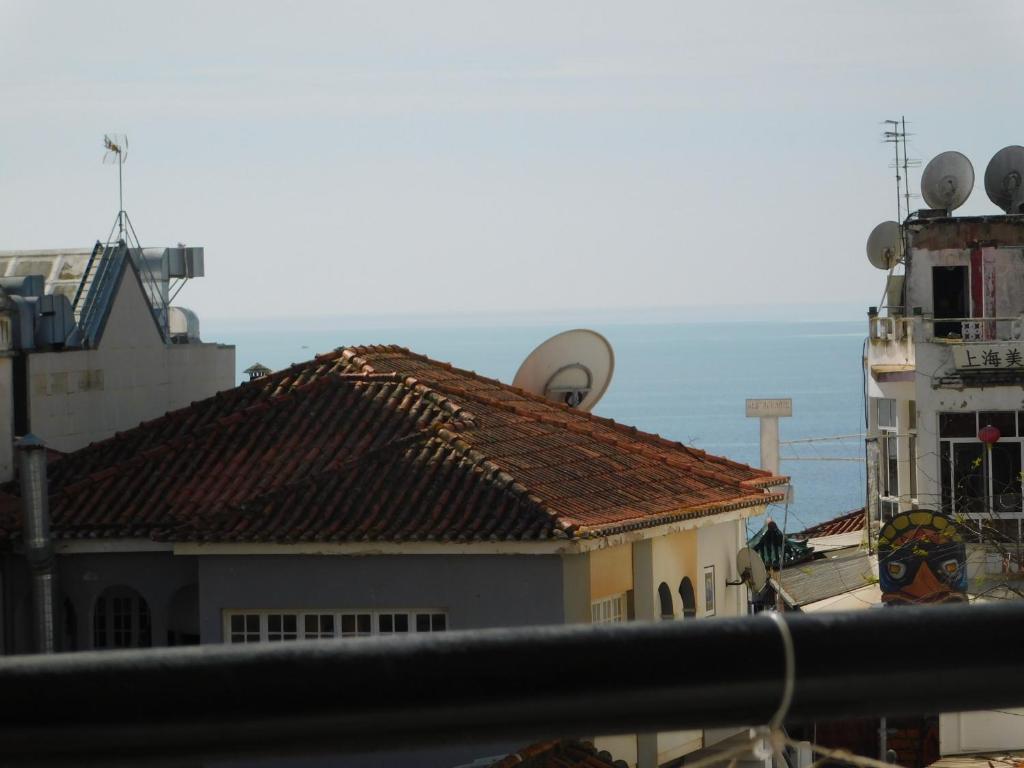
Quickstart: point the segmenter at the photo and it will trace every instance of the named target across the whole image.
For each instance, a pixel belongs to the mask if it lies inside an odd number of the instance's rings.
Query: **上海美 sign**
[[[775,399],[746,399],[746,417],[792,417],[792,398],[777,398]]]
[[[960,370],[1013,370],[1024,372],[1024,343],[1020,342],[1000,343],[974,343],[953,346],[953,357],[956,368]]]

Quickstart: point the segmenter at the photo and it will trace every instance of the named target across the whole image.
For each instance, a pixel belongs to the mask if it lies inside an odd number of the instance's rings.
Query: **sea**
[[[745,416],[745,398],[792,398],[793,417],[780,419],[781,471],[792,478],[793,497],[789,504],[772,505],[766,513],[788,531],[798,531],[864,505],[865,487],[862,434],[864,430],[864,387],[861,360],[865,329],[863,321],[799,322],[589,322],[612,343],[615,353],[614,376],[595,413],[743,463],[759,464],[759,421]],[[250,322],[204,321],[203,338],[235,344],[238,381],[244,380],[243,370],[257,361],[275,370],[342,346],[361,344],[399,344],[420,353],[510,383],[521,361],[543,340],[574,325],[506,317],[496,320],[466,318],[463,322],[430,322],[411,318],[392,320],[377,327],[364,321],[340,317],[256,327]],[[748,522],[750,532],[761,528],[762,517]]]

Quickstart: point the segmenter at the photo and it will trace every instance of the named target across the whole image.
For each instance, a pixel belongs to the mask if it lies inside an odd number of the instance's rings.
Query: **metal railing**
[[[787,662],[787,635],[774,619],[763,617],[591,626],[584,625],[444,633],[403,638],[319,641],[0,658],[0,752],[7,763],[172,759],[418,748],[431,745],[511,740],[523,744],[548,738],[766,724],[779,710],[788,681],[793,687],[787,722],[798,722],[1005,708],[1024,705],[1024,654],[1016,652],[1024,632],[1024,604],[913,607],[826,614],[785,614],[794,662]],[[894,664],[883,664],[873,650],[894,644],[905,650]]]

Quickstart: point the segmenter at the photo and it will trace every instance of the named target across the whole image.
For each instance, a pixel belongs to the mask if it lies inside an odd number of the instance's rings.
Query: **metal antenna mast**
[[[887,120],[883,121],[887,128],[883,133],[883,141],[894,145],[894,160],[889,167],[895,169],[898,214],[896,220],[902,223],[905,216],[910,214],[910,198],[918,198],[917,194],[911,193],[909,183],[909,169],[920,167],[921,160],[908,157],[906,139],[910,135],[906,130],[906,124],[905,117],[901,116],[900,120]]]
[[[105,163],[117,163],[118,169],[119,197],[119,210],[117,218],[117,224],[119,240],[124,240],[126,231],[126,215],[123,202],[123,163],[127,158],[128,144],[126,135],[120,134],[105,134],[104,139],[104,146],[107,151],[103,159]]]

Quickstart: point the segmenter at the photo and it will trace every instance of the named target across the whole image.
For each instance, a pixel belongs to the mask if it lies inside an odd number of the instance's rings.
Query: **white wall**
[[[150,307],[134,274],[126,268],[97,349],[29,353],[28,358],[29,429],[58,451],[72,451],[175,409],[234,386],[234,347],[216,344],[165,344],[153,319]]]
[[[698,529],[698,580],[694,583],[697,594],[698,616],[708,615],[708,607],[706,603],[705,570],[708,566],[714,566],[715,616],[734,616],[745,615],[747,610],[747,586],[727,586],[726,582],[740,580],[736,571],[736,554],[745,544],[745,525],[743,519],[730,522]]]
[[[988,711],[957,713],[948,713],[940,715],[940,754],[944,756],[954,754],[995,752],[1024,750],[1024,709],[1009,709],[1004,711]]]

